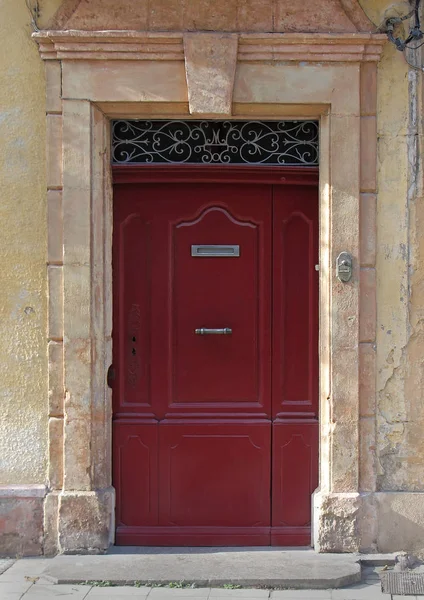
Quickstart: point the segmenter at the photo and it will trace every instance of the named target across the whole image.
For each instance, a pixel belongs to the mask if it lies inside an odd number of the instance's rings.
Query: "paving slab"
[[[45,586],[41,585],[37,586],[33,585],[23,596],[24,600],[46,600],[52,598],[61,598],[65,597],[74,600],[84,600],[90,591],[90,586],[80,585],[51,585]]]
[[[5,558],[7,559],[0,559],[0,575],[2,574],[9,568],[14,564],[15,560],[13,559],[9,559]]]
[[[0,582],[5,583],[24,583],[29,582],[34,583],[48,565],[52,559],[42,558],[35,557],[37,558],[23,558],[18,560],[3,573],[0,576]]]
[[[310,550],[292,550],[273,548],[214,549],[160,548],[138,548],[133,551],[129,550],[124,554],[121,550],[101,556],[87,555],[83,556],[61,555],[50,560],[42,576],[60,584],[78,583],[89,581],[107,581],[117,585],[131,585],[135,583],[166,585],[172,582],[181,582],[192,583],[199,587],[222,586],[226,584],[240,585],[244,587],[254,587],[292,589],[323,589],[338,588],[361,581],[361,567],[358,555],[348,554],[318,554]],[[190,596],[183,588],[179,594],[182,598]],[[201,594],[195,593],[192,595],[198,598]],[[190,593],[197,590],[185,590]],[[165,592],[161,596],[161,600],[165,597]]]

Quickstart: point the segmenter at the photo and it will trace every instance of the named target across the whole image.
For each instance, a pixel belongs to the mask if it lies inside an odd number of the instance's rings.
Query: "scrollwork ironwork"
[[[297,165],[312,166],[318,164],[318,149],[319,127],[317,121],[186,121],[179,120],[162,121],[117,120],[112,122],[112,163],[117,164],[169,163],[174,164],[182,163],[195,164]]]

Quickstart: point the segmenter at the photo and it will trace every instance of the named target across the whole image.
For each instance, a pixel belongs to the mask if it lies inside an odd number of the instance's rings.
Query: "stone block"
[[[181,31],[184,27],[184,4],[179,0],[155,0],[155,2],[150,5],[149,20],[150,30],[166,31]]]
[[[63,486],[65,490],[76,490],[87,491],[91,489],[91,426],[88,418],[78,419],[75,418],[69,419],[65,417],[64,426],[64,469]]]
[[[115,0],[102,0],[101,5],[96,7],[88,2],[80,2],[74,10],[68,15],[66,15],[66,4],[63,9],[65,13],[62,18],[62,29],[66,22],[66,29],[99,30],[112,30],[116,29],[125,30],[135,30],[144,31],[148,29],[149,15],[148,7],[150,3],[149,0],[120,0],[118,4]]]
[[[46,85],[46,113],[60,113],[62,109],[61,90],[61,66],[59,61],[53,60],[45,61]]]
[[[63,259],[63,224],[62,201],[62,192],[58,190],[48,190],[47,195],[48,247],[48,263],[62,263]]]
[[[360,81],[361,85],[360,89],[361,105],[361,116],[375,116],[377,108],[377,67],[376,63],[369,62],[361,63]]]
[[[275,27],[276,31],[292,32],[299,30],[299,23],[302,23],[302,32],[315,32],[319,31],[332,32],[356,32],[356,27],[349,19],[339,2],[334,2],[330,3],[319,0],[314,0],[314,5],[310,7],[307,3],[295,2],[292,0],[276,0],[275,17]]]
[[[359,180],[360,134],[359,119],[355,116],[335,116],[331,115],[331,127],[330,150],[332,158],[331,174],[332,198],[332,221],[335,225],[333,236],[333,242],[336,252],[346,248],[354,256],[356,267],[359,250]],[[346,168],[346,160],[349,160],[349,169]]]
[[[360,158],[361,186],[361,191],[366,192],[375,192],[376,188],[377,162],[377,130],[376,117],[372,116],[365,116],[360,118],[361,124],[361,149]]]
[[[358,552],[360,544],[358,521],[361,499],[359,493],[349,493],[327,494],[318,492],[314,494],[313,499],[314,547],[317,552]]]
[[[89,265],[74,265],[66,264],[63,268],[64,304],[64,325],[67,339],[72,339],[89,338],[91,329],[91,270]]]
[[[194,115],[216,115],[227,116],[231,115],[234,79],[237,57],[237,49],[238,41],[236,35],[215,33],[186,33],[184,37],[185,62],[190,113]],[[204,3],[199,1],[199,5]]]
[[[51,489],[61,489],[63,484],[63,418],[52,417],[49,419],[48,430],[49,462],[48,467],[49,471],[48,475],[49,479],[49,485]]]
[[[63,139],[64,143],[63,158],[63,191],[62,195],[64,262],[74,264],[89,264],[90,260],[91,195],[91,112],[89,102],[77,101],[64,101],[63,106]]]
[[[359,347],[359,412],[360,416],[374,416],[376,408],[376,351],[374,343],[361,343]]]
[[[378,530],[377,539],[379,552],[393,552],[406,551],[424,558],[424,492],[398,492],[380,492],[375,495],[378,507],[377,516],[377,524]]]
[[[47,556],[53,556],[57,554],[59,550],[58,543],[58,517],[59,491],[51,492],[46,496],[44,504],[44,554]]]
[[[237,14],[237,2],[230,2],[227,0],[198,0],[195,2],[187,2],[185,8],[184,29],[191,31],[232,31],[236,30]]]
[[[65,362],[64,385],[66,391],[65,398],[65,412],[68,418],[73,419],[89,419],[91,415],[91,381],[92,359],[92,347],[90,339],[86,338],[76,339],[65,340],[64,351]]]
[[[360,419],[359,426],[359,438],[360,442],[359,461],[359,489],[363,492],[371,492],[376,490],[376,426],[374,417],[366,417]]]
[[[237,18],[238,30],[249,32],[269,32],[273,31],[274,24],[273,21],[273,12],[274,0],[238,0],[237,7]]]
[[[357,415],[353,414],[351,421],[343,421],[334,423],[332,427],[332,442],[331,455],[332,461],[331,484],[331,490],[336,493],[352,493],[358,490],[359,478],[359,436]]]
[[[61,340],[63,337],[63,267],[59,266],[54,266],[48,265],[48,335],[50,339],[57,340]]]
[[[72,66],[64,62],[63,67],[63,97],[69,99],[86,99],[98,102],[187,102],[187,89],[184,65],[183,61],[156,61],[152,60],[132,61],[108,61],[97,60],[75,62]],[[111,81],[115,82],[112,86]]]
[[[49,408],[49,416],[59,417],[63,415],[64,391],[63,366],[63,342],[58,342],[50,341],[48,345],[48,386]]]
[[[371,342],[375,340],[376,334],[376,274],[375,269],[370,268],[360,269],[360,323],[359,330],[360,342]]]
[[[78,491],[62,493],[59,497],[59,548],[61,552],[73,554],[84,553],[100,553],[105,552],[113,540],[114,530],[114,512],[115,500],[113,487],[102,490],[82,492]]]
[[[371,267],[375,266],[376,256],[376,238],[377,234],[376,215],[376,194],[362,193],[360,197],[360,265],[363,266]]]
[[[47,178],[47,188],[60,188],[62,185],[62,115],[48,114],[46,118],[46,136],[47,144],[46,148]]]
[[[17,556],[36,556],[43,554],[43,505],[45,493],[45,487],[36,485],[11,486],[0,486],[0,556],[12,557]]]

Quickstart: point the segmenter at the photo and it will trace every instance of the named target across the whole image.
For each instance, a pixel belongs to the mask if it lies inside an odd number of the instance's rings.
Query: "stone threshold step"
[[[388,565],[394,563],[394,555],[324,554],[317,554],[312,549],[298,550],[274,548],[126,548],[113,548],[106,555],[61,555],[51,559],[42,576],[57,584],[75,584],[91,581],[106,581],[113,585],[166,585],[176,582],[182,582],[199,587],[219,587],[227,584],[245,587],[255,587],[289,589],[327,589],[344,587],[361,581],[361,563],[369,566]]]

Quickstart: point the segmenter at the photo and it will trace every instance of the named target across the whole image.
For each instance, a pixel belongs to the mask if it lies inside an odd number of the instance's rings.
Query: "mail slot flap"
[[[239,245],[191,245],[191,255],[194,257],[240,257],[240,249]]]

